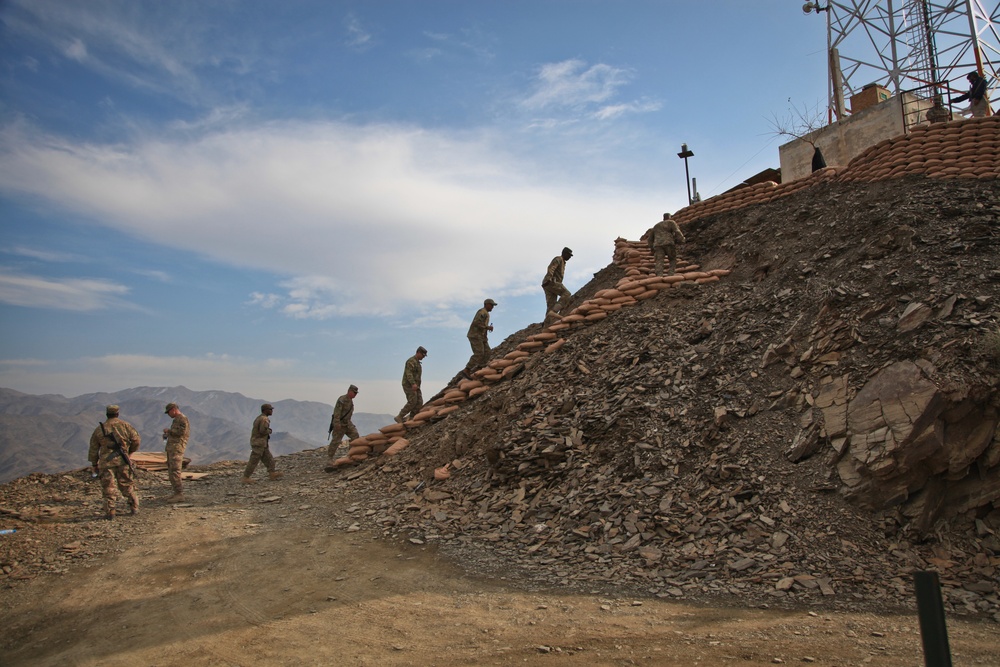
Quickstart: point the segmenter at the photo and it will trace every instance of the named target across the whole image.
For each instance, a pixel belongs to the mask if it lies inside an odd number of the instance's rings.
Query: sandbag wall
[[[404,433],[459,410],[459,404],[487,392],[491,385],[510,377],[520,371],[526,359],[534,353],[552,354],[566,342],[565,335],[601,320],[619,309],[633,305],[684,282],[703,284],[715,282],[731,272],[722,268],[702,273],[697,265],[678,258],[676,275],[659,276],[653,275],[654,257],[644,241],[630,241],[620,238],[615,241],[614,262],[625,270],[625,276],[618,281],[615,288],[602,290],[536,334],[530,335],[511,352],[490,362],[474,373],[475,379],[466,379],[448,388],[438,397],[424,405],[418,414],[402,424],[393,424],[383,427],[377,432],[350,441],[348,455],[334,460],[333,467],[352,466],[377,455],[394,456],[410,444]]]
[[[689,223],[706,216],[741,208],[749,205],[765,203],[790,195],[821,182],[866,182],[916,175],[932,178],[1000,178],[1000,116],[995,116],[916,126],[907,134],[881,141],[858,155],[845,167],[827,167],[795,181],[779,184],[770,181],[732,191],[694,204],[678,211],[673,217],[679,224]]]

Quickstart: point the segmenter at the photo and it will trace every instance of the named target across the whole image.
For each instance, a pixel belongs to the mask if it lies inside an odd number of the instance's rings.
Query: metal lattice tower
[[[946,95],[967,92],[966,74],[977,70],[989,81],[990,99],[996,100],[1000,73],[1000,0],[828,0],[826,7],[817,7],[818,3],[807,3],[803,10],[827,11],[829,67],[829,120],[846,116],[844,100],[861,91],[864,86],[875,82],[896,94],[921,90],[919,96],[928,98],[938,93]]]

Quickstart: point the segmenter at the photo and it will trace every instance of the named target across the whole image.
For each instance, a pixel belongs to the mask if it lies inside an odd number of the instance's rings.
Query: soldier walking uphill
[[[332,463],[337,451],[342,443],[345,434],[352,440],[359,438],[359,434],[352,420],[354,408],[353,399],[358,395],[358,387],[352,384],[349,388],[347,393],[337,399],[331,419],[328,434],[331,438],[328,448],[328,457]]]
[[[427,350],[421,346],[417,348],[415,355],[406,361],[402,378],[402,385],[407,402],[395,418],[396,423],[402,423],[416,415],[423,403],[421,388],[422,367],[421,362],[427,355]]]
[[[274,480],[280,479],[284,474],[276,471],[276,466],[274,458],[269,449],[269,439],[272,432],[270,425],[270,417],[273,413],[273,408],[271,404],[266,403],[261,406],[261,413],[254,421],[250,438],[251,454],[243,475],[242,483],[247,484],[256,483],[251,477],[260,461],[264,464],[269,473],[269,479]]]
[[[166,500],[169,502],[179,502],[184,500],[181,473],[183,465],[183,457],[190,431],[189,419],[179,410],[177,403],[168,403],[165,408],[165,413],[173,419],[170,427],[163,429],[169,480],[173,490],[173,495]]]
[[[486,365],[489,360],[490,347],[488,341],[488,332],[492,332],[494,328],[490,323],[490,313],[497,304],[491,299],[485,299],[484,307],[478,310],[474,317],[467,334],[472,350],[472,354],[463,372],[466,377],[471,379],[473,372]]]
[[[657,223],[648,234],[647,243],[654,253],[656,275],[662,275],[664,254],[669,260],[670,274],[675,273],[676,261],[676,245],[687,241],[678,226],[669,213],[663,213],[663,220]]]
[[[129,455],[139,449],[141,441],[139,434],[131,424],[119,418],[119,405],[107,405],[106,410],[106,421],[99,424],[90,438],[88,458],[94,469],[99,475],[105,502],[106,518],[111,521],[115,517],[118,494],[117,488],[128,502],[131,514],[138,514],[138,499],[134,481],[134,470]]]
[[[548,267],[542,283],[546,301],[546,312],[545,321],[552,317],[561,313],[565,306],[566,300],[570,298],[571,294],[563,285],[566,263],[573,255],[572,249],[564,247],[561,254],[553,258]]]

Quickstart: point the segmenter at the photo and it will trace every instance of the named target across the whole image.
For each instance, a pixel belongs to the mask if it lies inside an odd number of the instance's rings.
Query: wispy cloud
[[[632,80],[634,74],[630,71],[604,64],[587,65],[584,61],[573,59],[560,62],[544,64],[540,67],[535,78],[534,92],[522,102],[527,109],[538,110],[563,107],[579,108],[605,103],[614,97],[620,89]]]
[[[10,254],[51,263],[86,262],[89,258],[84,256],[71,253],[20,246],[16,246],[0,251]]]
[[[251,124],[179,137],[159,135],[115,145],[78,142],[37,132],[21,124],[0,130],[0,193],[42,200],[57,209],[73,211],[132,236],[206,255],[229,265],[251,266],[280,276],[281,311],[289,317],[319,319],[340,315],[394,313],[403,305],[465,304],[538,285],[536,273],[559,247],[573,245],[581,268],[605,266],[611,251],[608,241],[661,207],[646,194],[605,188],[599,167],[589,180],[561,184],[537,175],[543,165],[510,152],[503,139],[487,132],[459,134],[431,131],[400,125],[356,125],[332,122]]]
[[[345,45],[354,50],[363,51],[372,46],[373,37],[371,33],[362,23],[360,19],[353,13],[344,18],[344,23],[347,34]]]
[[[58,280],[34,275],[8,272],[0,270],[0,302],[10,305],[28,307],[75,311],[82,312],[129,306],[121,298],[129,292],[128,287],[105,280],[78,278],[62,279]]]

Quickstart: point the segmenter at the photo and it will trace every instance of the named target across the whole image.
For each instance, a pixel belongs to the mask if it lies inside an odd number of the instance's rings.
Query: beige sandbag
[[[586,319],[584,315],[580,314],[573,313],[562,318],[560,324],[570,325],[576,322],[580,322]]]
[[[483,376],[482,379],[486,382],[495,382],[500,381],[503,377],[502,373],[498,372],[494,372]]]
[[[447,402],[453,402],[457,400],[464,400],[467,396],[466,392],[456,388],[457,389],[452,389],[445,392],[442,398]]]
[[[590,322],[601,320],[607,317],[607,312],[600,311],[592,314],[586,317],[585,319]],[[615,306],[609,305],[604,308],[612,308],[617,309],[621,307],[620,305]]]
[[[421,410],[421,411],[414,415],[413,420],[427,421],[434,417],[439,411],[435,408]]]
[[[521,343],[516,346],[516,350],[530,352],[539,349],[544,345],[544,341],[526,341]]]
[[[345,456],[337,459],[333,461],[330,465],[335,468],[355,465],[357,462],[349,457]]]
[[[528,351],[516,349],[504,355],[504,359],[516,361],[520,359],[524,358],[530,355]]]
[[[518,364],[516,365],[507,367],[502,374],[503,377],[507,377],[512,374],[518,371],[524,364]]]
[[[349,454],[348,457],[352,460],[357,462],[361,462],[367,459],[369,455],[366,451],[365,453]]]
[[[468,393],[470,399],[480,395],[488,391],[490,387],[484,386],[481,386],[470,389]]]
[[[482,386],[483,382],[479,380],[463,380],[459,382],[458,387],[459,390],[467,392],[474,388]]]
[[[561,348],[565,343],[567,339],[559,339],[548,346],[545,350],[546,354],[554,352]]]
[[[404,438],[400,438],[387,448],[383,453],[384,456],[395,456],[409,446],[409,440]]]
[[[561,323],[554,324],[547,327],[547,331],[554,332],[558,332],[563,331],[570,328],[571,324],[560,322]]]
[[[542,341],[546,342],[550,341],[555,340],[558,336],[550,331],[543,331],[528,337],[528,340],[535,341]]]
[[[384,434],[388,435],[396,433],[405,432],[405,426],[399,423],[395,423],[380,428],[379,431]]]
[[[695,282],[697,284],[704,284],[708,283],[717,282],[721,279],[717,276],[708,276],[706,277],[697,279]]]
[[[450,478],[449,466],[447,465],[434,469],[434,479],[438,481],[442,481],[446,480]]]
[[[722,277],[727,276],[731,274],[731,270],[727,269],[713,269],[707,272],[710,275],[718,276]]]
[[[493,360],[488,364],[488,368],[492,369],[496,371],[500,371],[505,368],[517,362],[512,359],[505,359],[497,359]],[[484,373],[485,375],[489,373]]]
[[[371,446],[367,436],[362,436],[352,440],[348,444],[349,448],[353,448],[361,446]]]
[[[363,454],[367,455],[371,450],[371,446],[366,445],[362,446],[351,447],[348,451],[346,455],[353,456],[359,454]]]
[[[451,413],[458,410],[460,406],[458,405],[451,405],[451,406],[443,408],[438,412],[438,416],[443,416]]]

